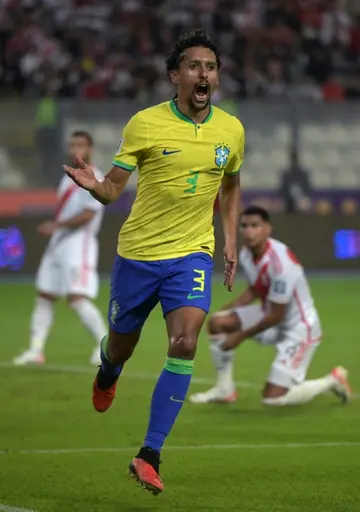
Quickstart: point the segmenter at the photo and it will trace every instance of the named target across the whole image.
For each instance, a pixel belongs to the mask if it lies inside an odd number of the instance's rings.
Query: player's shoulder
[[[240,120],[235,116],[228,113],[219,107],[213,105],[213,117],[215,122],[224,127],[229,131],[235,133],[236,135],[240,135],[244,133],[244,127]]]
[[[252,255],[250,250],[245,246],[242,246],[239,253],[239,262],[242,267],[246,266],[248,263],[252,261]]]
[[[133,115],[132,120],[145,121],[153,120],[159,117],[167,116],[170,112],[170,105],[169,100],[146,108],[138,111],[137,113]]]
[[[286,244],[276,239],[270,238],[269,241],[269,258],[272,265],[277,273],[281,273],[295,266],[301,266],[301,265],[295,254],[292,251]]]

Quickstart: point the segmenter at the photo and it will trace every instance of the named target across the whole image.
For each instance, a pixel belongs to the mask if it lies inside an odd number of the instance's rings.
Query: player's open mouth
[[[195,97],[198,102],[203,102],[208,100],[209,92],[209,85],[206,83],[201,83],[197,85],[195,89]]]

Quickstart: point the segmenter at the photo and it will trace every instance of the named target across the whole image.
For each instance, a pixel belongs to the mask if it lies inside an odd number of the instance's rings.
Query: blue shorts
[[[111,289],[108,319],[110,327],[116,332],[126,334],[141,329],[153,308],[160,302],[164,316],[173,310],[187,306],[192,306],[203,310],[207,313],[210,309],[211,299],[211,279],[213,268],[213,259],[205,253],[198,252],[180,258],[152,261],[137,261],[117,256],[111,278]]]

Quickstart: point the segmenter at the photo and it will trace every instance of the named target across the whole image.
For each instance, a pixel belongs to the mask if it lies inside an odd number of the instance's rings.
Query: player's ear
[[[179,81],[179,76],[177,71],[176,70],[172,70],[171,72],[170,70],[170,79],[173,84],[178,85]]]

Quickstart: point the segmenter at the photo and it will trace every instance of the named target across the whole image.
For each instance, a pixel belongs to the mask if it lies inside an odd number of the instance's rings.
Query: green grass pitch
[[[272,410],[264,408],[259,401],[259,390],[267,375],[273,356],[273,349],[249,342],[237,351],[236,376],[240,386],[239,402],[226,406],[185,404],[163,452],[161,471],[165,486],[165,492],[157,497],[143,491],[126,476],[128,462],[141,444],[146,428],[152,389],[165,357],[167,345],[164,325],[158,308],[153,312],[144,330],[141,342],[119,383],[116,401],[106,415],[97,414],[91,407],[91,385],[96,370],[87,365],[94,344],[65,303],[58,303],[55,324],[47,345],[47,368],[13,368],[7,363],[27,345],[29,320],[34,294],[31,285],[1,285],[0,440],[0,510],[12,511],[18,508],[41,512],[215,512],[358,512],[360,508],[360,399],[356,398],[344,407],[330,393],[305,406]],[[309,371],[309,378],[324,376],[334,365],[341,364],[349,370],[354,391],[360,393],[360,341],[358,331],[360,315],[360,279],[314,279],[312,285],[324,328],[324,340]],[[213,375],[206,337],[203,332],[200,342],[192,391],[205,389]],[[219,283],[214,284],[213,310],[231,297]],[[108,286],[104,283],[98,303],[105,314],[107,306]]]

